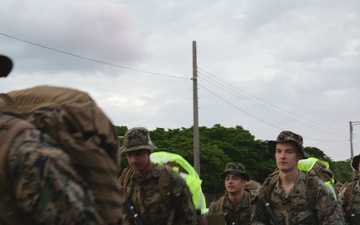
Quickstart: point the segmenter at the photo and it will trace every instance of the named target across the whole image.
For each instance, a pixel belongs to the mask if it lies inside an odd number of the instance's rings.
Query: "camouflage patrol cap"
[[[226,174],[230,173],[235,175],[239,175],[246,180],[249,181],[250,179],[249,175],[247,174],[245,170],[245,166],[243,164],[235,162],[231,162],[227,164],[224,171],[219,177],[222,180],[224,180],[226,176]]]
[[[13,66],[12,60],[6,56],[2,55],[0,55],[0,77],[6,77],[10,72]]]
[[[127,152],[139,150],[143,149],[147,149],[151,151],[157,147],[151,141],[149,132],[146,128],[142,127],[135,127],[130,129],[125,133],[123,146],[121,147],[121,151],[126,153]]]
[[[302,136],[299,135],[290,131],[283,131],[278,135],[277,140],[272,140],[268,141],[268,148],[271,154],[274,155],[275,155],[276,144],[278,143],[287,142],[294,142],[299,148],[303,157],[301,158],[308,158],[309,156],[304,150],[303,144],[303,140]]]
[[[352,168],[356,171],[359,171],[360,172],[358,169],[358,167],[360,159],[360,155],[356,155],[358,156],[354,156],[351,163]]]

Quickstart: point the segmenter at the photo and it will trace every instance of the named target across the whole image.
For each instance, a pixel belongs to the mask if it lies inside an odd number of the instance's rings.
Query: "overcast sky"
[[[242,126],[259,140],[275,139],[282,130],[291,130],[304,136],[304,146],[318,147],[335,161],[350,159],[350,136],[349,121],[360,121],[360,1],[356,0],[271,0],[226,0],[222,1],[158,0],[135,1],[131,0],[65,0],[59,1],[37,0],[2,0],[0,4],[0,53],[12,57],[15,66],[10,76],[0,80],[1,91],[5,92],[44,84],[71,87],[88,92],[116,125],[131,127],[144,126],[151,130],[158,128],[172,129],[192,127],[193,123],[193,77],[192,59],[193,41],[197,42],[199,126],[211,127],[216,124],[228,127]],[[354,156],[360,153],[360,125],[354,125]]]

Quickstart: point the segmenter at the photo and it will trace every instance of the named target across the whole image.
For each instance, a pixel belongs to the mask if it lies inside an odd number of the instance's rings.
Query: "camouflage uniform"
[[[226,224],[246,225],[250,224],[252,208],[251,202],[252,198],[249,192],[245,191],[240,203],[235,205],[235,204],[230,201],[227,195],[223,196],[219,199],[218,200],[211,203],[210,204],[209,208],[208,215],[215,214],[217,213],[217,209],[219,203],[220,205],[222,201],[223,203],[222,210],[224,214],[227,219],[227,221],[231,221],[235,223],[228,223]],[[221,199],[224,198],[223,200]]]
[[[290,210],[292,207],[307,206],[309,202],[308,196],[306,194],[307,183],[306,174],[301,172],[295,184],[286,197],[279,179],[272,190],[270,200],[273,209],[276,205],[281,205],[284,207],[289,207],[289,210],[274,209],[273,212],[279,223],[280,224],[299,224],[303,225],[308,224],[312,224],[316,225],[321,224],[329,224],[334,225],[339,224],[345,224],[339,207],[330,189],[319,179],[319,186],[315,204],[316,215],[310,208],[306,210],[298,212]],[[268,224],[269,218],[261,201],[257,201],[255,214],[252,220],[252,225]],[[260,189],[260,194],[262,190]]]
[[[139,215],[140,220],[145,224],[153,224],[166,225],[172,208],[170,209],[160,194],[158,182],[160,175],[160,168],[163,165],[154,164],[152,169],[146,177],[137,177],[134,173],[131,178],[132,186],[130,201],[135,205],[135,210]],[[173,202],[176,208],[174,220],[174,224],[195,224],[195,211],[190,192],[185,182],[177,173],[173,172],[171,176],[171,181],[170,186],[173,187],[172,192],[170,195],[174,197]]]
[[[340,208],[330,189],[319,179],[316,179],[319,181],[314,205],[308,205],[312,202],[307,194],[308,184],[308,179],[306,174],[298,170],[299,174],[294,185],[286,196],[286,194],[281,184],[280,176],[272,177],[274,179],[273,186],[267,186],[267,181],[264,182],[264,186],[259,190],[259,194],[257,198],[254,202],[256,206],[255,213],[252,219],[251,225],[272,224],[276,224],[269,218],[272,214],[276,219],[278,224],[284,225],[293,224],[307,225],[308,224],[325,224],[340,225],[345,224]],[[296,144],[303,158],[307,158],[308,156],[303,147],[303,140],[301,136],[290,131],[283,131],[278,135],[277,140],[268,142],[268,148],[271,154],[275,156],[276,145],[277,143],[286,142],[292,142]],[[270,206],[265,206],[264,202],[262,201],[265,197]],[[264,193],[267,188],[271,188],[267,195]]]
[[[9,150],[7,159],[10,183],[14,184],[13,188],[16,201],[20,209],[32,216],[38,224],[52,224],[56,225],[77,224],[103,224],[102,220],[97,213],[94,206],[94,198],[90,189],[86,183],[81,179],[70,165],[69,157],[65,152],[55,146],[55,142],[48,136],[35,129],[27,129],[19,133],[14,140]]]
[[[351,225],[356,224],[360,222],[360,175],[357,175],[352,182],[349,183],[344,186],[338,196],[339,202],[344,213],[345,217],[347,223]],[[353,157],[351,165],[354,170],[358,171],[358,167],[360,159],[360,155],[356,155],[358,156]],[[357,221],[357,223],[354,222]]]
[[[153,224],[160,225],[167,225],[172,212],[174,209],[173,225],[190,225],[196,223],[196,214],[194,205],[192,199],[191,193],[184,179],[176,172],[171,172],[170,185],[171,192],[170,195],[172,208],[167,205],[165,199],[162,198],[159,188],[159,179],[161,174],[160,170],[165,168],[163,165],[153,164],[151,170],[145,176],[140,177],[133,173],[132,174],[127,184],[121,182],[124,182],[124,173],[120,176],[119,181],[124,190],[124,198],[129,200],[133,203],[135,210],[138,214],[141,221],[144,225],[149,225]],[[121,149],[124,153],[144,149],[151,151],[156,148],[151,141],[149,133],[147,129],[142,127],[136,127],[127,131],[124,137],[124,144]],[[127,214],[126,221],[134,225],[134,221]],[[125,213],[128,209],[124,209]]]
[[[216,201],[210,203],[209,210],[207,215],[213,215],[218,214],[220,209],[224,213],[226,221],[228,225],[246,225],[250,224],[251,218],[254,208],[251,203],[254,197],[250,191],[246,189],[244,185],[244,193],[239,204],[235,204],[231,202],[227,194]],[[224,180],[227,174],[229,173],[240,176],[244,179],[248,181],[250,176],[246,173],[245,168],[241,163],[236,163],[232,162],[228,163],[223,173],[219,176],[221,180]]]

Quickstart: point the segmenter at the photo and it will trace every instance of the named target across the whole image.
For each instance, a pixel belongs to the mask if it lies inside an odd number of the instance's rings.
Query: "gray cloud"
[[[256,138],[261,140],[274,139],[282,129],[292,130],[304,136],[306,146],[318,147],[335,160],[342,160],[350,158],[349,141],[349,121],[359,121],[360,103],[356,100],[359,95],[360,25],[359,1],[353,0],[290,1],[276,0],[271,2],[259,0],[225,1],[162,1],[158,0],[142,1],[68,1],[51,2],[43,0],[28,1],[4,0],[0,9],[0,52],[9,56],[16,62],[13,72],[7,79],[1,79],[2,92],[42,84],[74,87],[89,92],[110,117],[116,125],[133,126],[145,126],[152,130],[158,127],[173,129],[192,126],[193,120],[192,97],[192,40],[197,42],[199,80],[199,125],[210,127],[215,124],[231,127],[239,125],[250,131]],[[360,153],[359,127],[354,127],[355,154]]]

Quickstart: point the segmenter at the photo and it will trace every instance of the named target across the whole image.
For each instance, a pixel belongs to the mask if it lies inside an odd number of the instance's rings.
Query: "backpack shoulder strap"
[[[165,202],[165,203],[168,207],[172,207],[171,196],[171,189],[170,185],[171,181],[171,167],[167,166],[163,165],[165,166],[159,166],[160,170],[160,175],[158,183],[161,196],[162,196],[162,198]]]
[[[261,199],[265,197],[268,201],[270,199],[270,195],[272,187],[274,186],[278,179],[279,175],[278,171],[275,171],[266,178],[262,186],[262,191],[258,194],[258,198]]]
[[[123,170],[119,178],[119,182],[120,186],[122,189],[124,194],[122,199],[122,203],[124,203],[130,196],[131,195],[132,183],[130,178],[132,175],[133,174],[131,169],[128,167],[124,169]]]
[[[225,196],[222,196],[218,201],[217,205],[216,206],[216,212],[222,212],[222,209],[224,204]]]
[[[161,165],[159,166],[160,170],[160,175],[158,183],[160,194],[166,205],[170,208],[172,208],[169,215],[167,225],[172,225],[174,221],[175,213],[176,209],[175,207],[175,203],[174,205],[172,199],[171,184],[170,186],[171,180],[171,166]]]
[[[345,201],[349,203],[350,205],[351,203],[351,197],[353,193],[354,185],[355,187],[355,182],[350,182],[352,183],[347,184],[344,194],[344,197]]]

